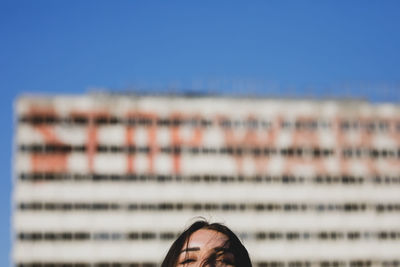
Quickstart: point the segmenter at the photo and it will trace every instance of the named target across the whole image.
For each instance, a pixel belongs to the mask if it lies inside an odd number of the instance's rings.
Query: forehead
[[[228,239],[229,238],[225,235],[219,232],[213,230],[205,229],[200,229],[193,233],[190,237],[187,245],[189,248],[192,247],[198,247],[201,249],[209,249],[217,247],[222,247]]]

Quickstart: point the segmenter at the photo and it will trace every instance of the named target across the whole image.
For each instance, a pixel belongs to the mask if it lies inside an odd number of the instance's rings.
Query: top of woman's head
[[[161,266],[161,267],[200,266],[224,266],[247,267],[251,267],[251,262],[247,251],[237,236],[227,227],[218,223],[209,223],[203,220],[200,220],[195,222],[184,231],[174,242],[168,252]]]

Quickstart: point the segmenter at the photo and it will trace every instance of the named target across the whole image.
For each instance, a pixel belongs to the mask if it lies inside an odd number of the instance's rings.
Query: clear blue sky
[[[400,23],[400,1],[348,1],[296,1],[163,1],[43,0],[9,1],[0,0],[0,106],[3,129],[1,136],[0,237],[0,266],[9,266],[10,236],[9,232],[10,222],[12,131],[12,105],[17,95],[27,92],[56,93],[82,93],[93,87],[101,87],[121,91],[133,88],[158,91],[177,91],[192,90],[204,92],[275,95],[279,94],[303,96],[314,95],[353,96],[366,98],[373,101],[400,101]]]

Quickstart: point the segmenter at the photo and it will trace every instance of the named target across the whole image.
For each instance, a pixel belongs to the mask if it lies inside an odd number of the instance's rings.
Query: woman
[[[190,267],[205,266],[217,266],[252,267],[251,262],[247,251],[238,238],[229,228],[218,223],[211,223],[201,220],[194,223],[180,235],[172,245],[160,267],[182,267],[186,266]]]

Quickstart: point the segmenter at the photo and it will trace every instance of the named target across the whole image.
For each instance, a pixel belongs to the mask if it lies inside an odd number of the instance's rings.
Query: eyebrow
[[[185,252],[194,251],[199,251],[200,249],[200,247],[189,247],[191,248],[186,248],[181,251],[181,253]]]

